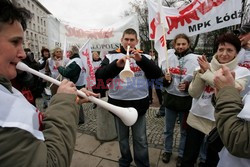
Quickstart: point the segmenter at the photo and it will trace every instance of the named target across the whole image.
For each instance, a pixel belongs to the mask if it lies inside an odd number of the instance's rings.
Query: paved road
[[[85,116],[85,123],[78,128],[78,132],[76,144],[71,166],[72,167],[84,166],[95,167],[107,167],[118,166],[118,160],[120,156],[118,143],[116,139],[109,141],[104,142],[97,139],[97,110],[93,108],[93,103],[88,103],[83,105]],[[147,121],[147,134],[149,146],[150,164],[151,167],[164,167],[162,166],[174,167],[177,155],[176,151],[178,147],[179,131],[179,124],[176,124],[176,127],[174,133],[173,155],[169,164],[164,164],[161,160],[161,155],[163,151],[164,139],[164,117],[160,118],[155,117],[157,111],[160,106],[158,105],[156,99],[149,109],[146,115]],[[37,99],[37,105],[40,110],[42,110],[42,99]],[[131,166],[136,166],[133,162]],[[106,112],[105,110],[101,112]]]

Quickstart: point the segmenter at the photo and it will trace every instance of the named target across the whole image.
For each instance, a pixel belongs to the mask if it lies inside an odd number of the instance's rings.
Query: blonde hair
[[[52,54],[53,59],[55,56],[55,54],[59,49],[62,53],[62,49],[59,47],[57,47],[53,49]]]

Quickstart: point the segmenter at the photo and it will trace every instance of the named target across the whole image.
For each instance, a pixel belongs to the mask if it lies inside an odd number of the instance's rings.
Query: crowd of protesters
[[[150,166],[148,150],[146,123],[146,114],[152,101],[152,88],[156,89],[160,107],[156,117],[165,117],[164,138],[164,151],[161,157],[164,163],[170,163],[173,149],[173,138],[174,130],[177,118],[180,124],[180,137],[176,167],[194,167],[200,154],[206,155],[204,160],[199,162],[198,167],[249,166],[250,162],[250,113],[249,109],[250,93],[250,23],[244,25],[239,29],[232,32],[227,32],[219,35],[214,45],[216,50],[210,63],[205,54],[201,55],[196,54],[190,49],[192,44],[187,34],[177,34],[172,42],[172,49],[168,49],[168,58],[161,67],[158,66],[157,57],[151,48],[149,55],[135,47],[139,42],[137,32],[131,28],[124,30],[119,48],[110,52],[102,59],[96,51],[92,53],[94,70],[96,78],[96,85],[92,87],[92,92],[85,89],[87,82],[86,71],[79,54],[79,48],[73,44],[68,51],[68,57],[63,57],[63,50],[57,47],[52,50],[43,47],[41,51],[41,58],[36,60],[30,48],[23,49],[22,44],[26,23],[31,17],[31,13],[25,9],[14,6],[9,0],[0,0],[0,99],[1,108],[0,127],[0,166],[13,166],[14,162],[18,160],[20,166],[70,166],[72,156],[76,138],[77,125],[84,123],[84,112],[81,104],[88,101],[77,96],[77,88],[89,95],[98,97],[96,93],[100,93],[101,97],[108,96],[108,102],[121,107],[134,107],[138,113],[138,118],[134,125],[126,126],[119,117],[114,116],[121,156],[119,160],[119,166],[130,166],[133,160],[138,167],[145,167]],[[31,68],[62,82],[59,86],[48,82],[28,72],[16,70],[16,65],[20,60]],[[127,60],[134,76],[125,81],[120,78],[119,73],[123,70]],[[37,97],[43,99],[44,112],[37,111],[36,106]],[[130,149],[130,132],[132,133],[133,149],[133,158]],[[101,88],[98,84],[103,84]],[[200,148],[204,145],[205,149]]]

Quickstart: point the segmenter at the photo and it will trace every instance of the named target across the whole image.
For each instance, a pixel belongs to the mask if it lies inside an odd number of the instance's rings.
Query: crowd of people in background
[[[110,87],[103,89],[93,87],[92,92],[85,89],[87,82],[85,67],[80,58],[79,49],[75,44],[69,47],[67,58],[63,56],[63,50],[59,47],[53,48],[53,50],[43,47],[41,51],[41,57],[36,61],[30,48],[23,49],[22,45],[24,32],[26,28],[26,21],[31,18],[31,14],[23,8],[16,7],[8,0],[0,0],[0,95],[1,112],[0,123],[0,166],[13,166],[14,161],[19,160],[19,166],[70,166],[76,137],[77,126],[84,123],[84,113],[82,103],[88,101],[77,96],[78,89],[92,96],[108,97],[108,102],[117,106],[126,107],[134,107],[138,113],[138,118],[133,126],[126,126],[120,118],[114,115],[116,129],[118,137],[120,152],[119,166],[130,166],[133,160],[138,167],[145,167],[150,166],[148,150],[146,123],[146,114],[153,101],[152,92],[155,88],[160,106],[156,118],[164,117],[165,124],[164,129],[164,151],[161,157],[165,164],[170,162],[173,150],[173,137],[175,125],[178,119],[180,126],[180,137],[176,167],[194,167],[200,154],[204,159],[199,161],[199,167],[220,167],[233,166],[238,167],[250,165],[250,110],[249,106],[250,102],[250,23],[244,25],[238,30],[221,34],[216,40],[215,46],[216,50],[210,63],[205,54],[201,55],[196,54],[190,49],[192,44],[187,34],[177,34],[172,43],[172,49],[168,49],[168,63],[162,62],[163,66],[159,67],[157,55],[152,48],[147,52],[137,49],[136,46],[139,42],[137,32],[131,28],[124,30],[119,48],[110,52],[102,59],[97,51],[92,52],[94,70],[97,83],[101,81]],[[60,86],[46,81],[28,72],[16,70],[16,65],[20,60],[31,68],[62,82]],[[130,63],[130,68],[134,71],[134,76],[126,81],[121,81],[119,74],[123,69],[128,59]],[[39,112],[36,108],[36,98],[42,98],[45,112]],[[133,158],[130,148],[130,132],[132,133],[133,149]],[[29,157],[33,157],[31,161]]]

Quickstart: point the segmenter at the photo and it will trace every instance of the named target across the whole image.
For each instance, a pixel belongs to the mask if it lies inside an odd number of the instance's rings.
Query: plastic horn
[[[129,59],[126,59],[125,65],[123,70],[121,71],[119,75],[121,80],[125,82],[127,81],[127,77],[128,78],[134,77],[134,73],[130,68],[130,64]],[[130,46],[128,44],[127,49],[127,55],[129,55]]]
[[[88,96],[83,92],[79,90],[77,90],[77,95],[83,97],[83,98],[87,98],[94,103],[102,107],[107,110],[108,110],[117,116],[122,120],[124,124],[128,126],[132,126],[136,121],[138,117],[138,114],[136,109],[131,107],[129,108],[125,108],[113,105],[106,102],[97,98],[92,96]],[[16,66],[16,68],[20,70],[29,72],[37,76],[55,84],[59,86],[61,82],[55,79],[37,71],[29,67],[25,64],[21,62],[19,62]]]

